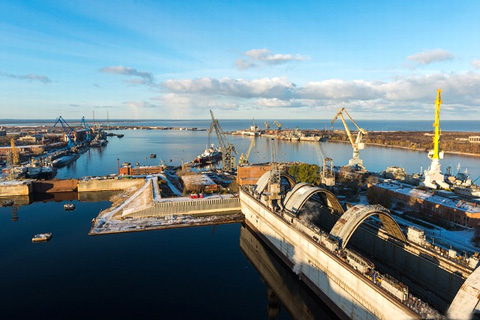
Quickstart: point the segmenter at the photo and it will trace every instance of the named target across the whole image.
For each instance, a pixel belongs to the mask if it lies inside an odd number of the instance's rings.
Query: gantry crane
[[[319,143],[317,143],[316,146],[317,156],[320,166],[320,173],[321,183],[322,183],[327,186],[334,186],[335,184],[335,174],[333,168],[333,159],[328,157],[325,157],[321,149],[321,147]]]
[[[349,162],[348,166],[354,167],[359,166],[364,169],[363,162],[359,156],[359,150],[364,149],[364,143],[361,142],[363,135],[367,135],[367,131],[359,127],[354,120],[345,109],[346,108],[342,108],[337,111],[337,113],[331,123],[333,125],[337,118],[340,117],[342,121],[345,128],[346,133],[351,143],[353,150],[353,155]],[[357,129],[357,136],[355,140],[354,140],[351,132],[344,118],[343,113],[345,113],[356,127]]]
[[[212,122],[208,132],[210,138],[212,131],[215,131],[222,154],[222,158],[224,171],[231,172],[235,167],[236,161],[234,155],[238,153],[235,148],[228,140],[226,135],[220,125],[217,119],[216,120],[213,113],[211,109],[210,111]]]
[[[278,127],[276,128],[280,131],[282,128],[281,122],[280,124],[276,119],[274,122],[274,124]]]
[[[61,125],[66,137],[67,137],[68,143],[68,148],[70,148],[74,147],[74,141],[73,143],[74,133],[74,129],[64,120],[62,116],[59,116],[53,126],[55,128],[58,123]]]
[[[248,159],[252,149],[255,145],[255,139],[252,139],[248,150],[245,156],[243,153],[242,153],[239,158],[239,164],[242,165],[248,164]]]
[[[264,121],[264,123],[267,131],[268,130],[270,129],[270,126],[268,122],[266,121]]]

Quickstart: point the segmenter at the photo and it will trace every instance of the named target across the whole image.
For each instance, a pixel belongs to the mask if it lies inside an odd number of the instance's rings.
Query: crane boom
[[[210,112],[212,120],[211,126],[208,131],[209,138],[213,130],[216,133],[220,149],[222,153],[222,159],[225,172],[226,171],[232,171],[235,166],[235,158],[233,154],[237,154],[235,147],[229,142],[227,137],[219,123],[217,119],[216,120],[213,113],[211,109]]]
[[[246,164],[248,163],[248,159],[252,149],[255,144],[255,139],[252,139],[248,150],[245,156],[243,153],[242,153],[239,159],[239,164]]]
[[[433,125],[435,129],[435,134],[433,139],[434,147],[432,158],[433,159],[440,159],[439,151],[440,131],[439,127],[440,109],[442,103],[441,96],[441,89],[438,89],[437,93],[437,97],[435,103],[435,121]]]
[[[346,110],[345,108],[342,108],[337,111],[337,113],[331,122],[332,126],[339,116],[345,128],[345,131],[349,139],[352,146],[353,152],[352,159],[349,160],[349,166],[359,166],[363,167],[363,162],[359,156],[359,150],[363,149],[365,145],[361,142],[363,135],[367,135],[367,131],[359,127],[354,120]],[[357,129],[357,136],[355,140],[354,140],[351,132],[344,118],[343,113],[345,113],[355,126]]]
[[[68,147],[71,148],[74,146],[73,140],[72,139],[74,131],[74,129],[64,120],[62,116],[59,116],[56,121],[53,127],[56,127],[59,122],[68,140]]]

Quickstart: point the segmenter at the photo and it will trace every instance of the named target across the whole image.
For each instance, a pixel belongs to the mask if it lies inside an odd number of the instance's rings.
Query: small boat
[[[52,233],[41,233],[33,236],[32,241],[33,242],[44,242],[49,241],[52,237]]]
[[[151,153],[150,158],[152,158],[152,159],[157,157],[156,154],[152,154]]]
[[[14,201],[10,199],[8,200],[3,201],[3,205],[4,207],[11,206],[14,204]]]
[[[124,136],[124,134],[118,134],[117,137],[119,138],[123,138]]]
[[[64,204],[64,208],[66,211],[70,211],[75,209],[75,205],[72,203],[66,203],[68,204]]]

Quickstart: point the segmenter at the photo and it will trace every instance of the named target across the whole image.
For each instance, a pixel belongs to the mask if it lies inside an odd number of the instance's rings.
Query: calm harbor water
[[[77,209],[69,213],[64,211],[62,202],[39,202],[18,208],[18,221],[13,221],[11,208],[0,208],[0,273],[2,277],[0,284],[2,318],[28,319],[35,318],[128,318],[263,319],[268,318],[268,314],[278,314],[279,319],[291,319],[288,304],[274,297],[286,296],[275,291],[275,287],[257,271],[259,262],[274,259],[270,257],[251,255],[240,245],[243,236],[250,236],[238,224],[217,226],[132,233],[91,237],[87,236],[92,220],[100,211],[110,205],[108,201],[92,202],[74,201]],[[90,149],[71,165],[59,170],[58,178],[111,174],[117,172],[117,161],[151,165],[163,160],[168,164],[179,164],[183,161],[191,161],[208,143],[207,132],[140,130],[125,130],[122,140],[112,136],[108,145],[101,149]],[[403,166],[410,172],[418,172],[421,166],[426,168],[429,162],[426,153],[368,146],[360,153],[367,168],[373,171],[380,171],[391,165]],[[278,161],[302,161],[317,163],[316,149],[311,142],[294,143],[275,141],[259,137],[250,157],[251,162],[270,161],[270,143],[276,144]],[[280,287],[301,297],[315,318],[330,318],[333,314],[300,282],[289,279],[288,284]],[[351,156],[351,146],[341,143],[321,143],[324,154],[333,158],[336,165],[344,165]],[[458,162],[475,177],[480,175],[480,159],[447,155],[442,162],[444,168],[451,164],[455,169]],[[246,152],[252,137],[229,136],[239,153]],[[31,236],[41,232],[53,232],[53,238],[49,243],[31,244]],[[278,273],[295,278],[289,269],[277,262],[273,263]],[[157,159],[149,159],[151,153],[157,153]],[[182,125],[201,127],[198,123]]]

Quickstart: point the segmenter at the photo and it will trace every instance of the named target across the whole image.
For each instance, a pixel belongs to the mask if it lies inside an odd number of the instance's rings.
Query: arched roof
[[[477,306],[480,301],[480,268],[477,268],[466,280],[458,292],[451,304],[447,312],[448,319],[471,319],[472,315],[475,311],[479,311]]]
[[[382,223],[387,233],[391,236],[401,241],[406,242],[405,236],[396,222],[390,215],[388,210],[382,206],[378,205],[356,205],[345,212],[337,221],[331,231],[330,234],[338,238],[341,242],[342,248],[345,248],[350,238],[360,225],[368,218],[372,216],[378,216]]]
[[[284,201],[284,208],[295,214],[299,212],[308,200],[315,194],[319,194],[325,196],[326,201],[326,205],[341,214],[343,213],[343,209],[335,196],[329,191],[325,189],[320,188],[308,183],[299,183],[289,192],[287,194]]]
[[[264,191],[268,184],[270,177],[270,171],[267,171],[260,177],[255,186],[255,190],[257,193],[261,193]],[[281,172],[280,176],[286,178],[289,182],[291,186],[295,186],[295,181],[293,177],[287,174]]]

